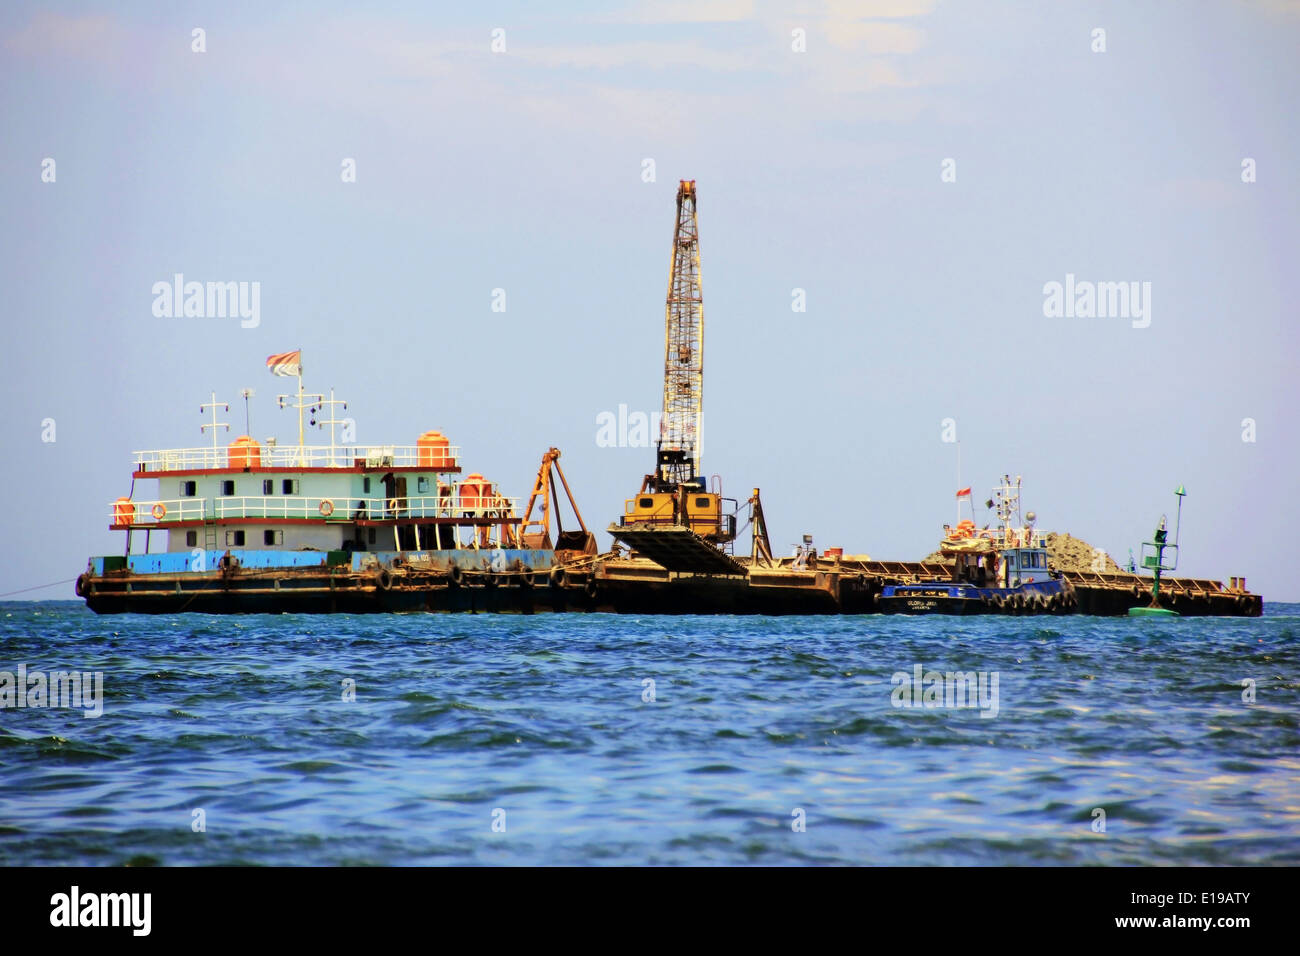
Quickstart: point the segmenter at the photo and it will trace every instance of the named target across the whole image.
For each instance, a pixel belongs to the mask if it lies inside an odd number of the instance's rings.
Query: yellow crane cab
[[[624,526],[638,524],[657,526],[685,526],[698,535],[720,543],[732,541],[735,536],[735,513],[723,514],[723,497],[718,493],[703,490],[697,485],[683,483],[676,491],[652,491],[644,488],[638,495],[625,501],[625,511],[621,521]]]

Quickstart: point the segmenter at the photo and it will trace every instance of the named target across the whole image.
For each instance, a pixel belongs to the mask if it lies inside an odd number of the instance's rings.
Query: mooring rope
[[[0,598],[6,597],[12,595],[53,587],[64,584],[75,582],[78,579],[74,578],[49,583],[12,591],[0,593]]]

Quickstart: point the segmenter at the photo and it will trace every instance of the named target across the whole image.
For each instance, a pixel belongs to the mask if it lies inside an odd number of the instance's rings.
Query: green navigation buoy
[[[1163,618],[1176,618],[1181,617],[1179,613],[1172,610],[1158,607],[1134,607],[1129,609],[1128,616],[1133,617],[1152,618],[1150,617]]]
[[[1178,507],[1175,544],[1167,544],[1167,517],[1162,515],[1151,542],[1142,542],[1142,567],[1151,569],[1153,573],[1153,583],[1150,605],[1145,607],[1133,607],[1128,610],[1129,617],[1158,618],[1176,618],[1180,616],[1177,612],[1160,606],[1159,599],[1160,576],[1162,571],[1174,571],[1177,565],[1178,542],[1180,535],[1182,498],[1187,494],[1184,486],[1180,484],[1175,493],[1178,499]],[[1165,564],[1165,552],[1172,552],[1173,560],[1171,564]]]

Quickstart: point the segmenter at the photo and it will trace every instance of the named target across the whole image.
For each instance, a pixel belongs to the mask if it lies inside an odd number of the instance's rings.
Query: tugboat
[[[564,611],[569,596],[554,586],[596,556],[596,537],[583,525],[553,448],[545,455],[526,511],[479,473],[462,476],[460,450],[438,431],[424,432],[413,445],[356,445],[350,420],[334,417],[343,400],[303,391],[301,350],[267,358],[272,374],[298,377],[296,395],[280,395],[277,405],[298,411],[298,441],[294,445],[242,434],[223,448],[216,436],[230,425],[216,418],[230,407],[215,399],[199,406],[213,443],[207,447],[136,451],[130,493],[109,504],[110,529],[126,533],[122,553],[92,557],[75,590],[96,613],[262,612],[519,611],[529,614],[540,605]],[[558,471],[580,530],[565,531],[559,524],[559,495],[551,481],[551,469]],[[307,445],[304,416],[329,433],[328,445]],[[529,520],[540,496],[543,517]],[[157,482],[152,494],[137,487],[147,481]],[[341,426],[343,443],[335,443],[336,427]],[[552,516],[559,534],[551,538]]]
[[[1049,568],[1045,537],[1033,527],[1036,515],[1030,511],[1020,520],[1021,477],[1004,476],[1001,486],[995,489],[986,506],[995,510],[1001,527],[977,529],[972,519],[961,519],[954,526],[945,525],[939,551],[952,570],[949,580],[935,579],[913,583],[884,585],[877,604],[883,613],[916,614],[970,614],[989,613],[1012,614],[1074,613],[1078,604],[1071,586],[1060,573]],[[969,488],[958,493],[958,498],[969,497]]]

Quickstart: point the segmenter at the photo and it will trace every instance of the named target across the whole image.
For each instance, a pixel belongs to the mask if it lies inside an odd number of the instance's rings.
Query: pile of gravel
[[[1103,552],[1099,553],[1092,545],[1067,533],[1053,533],[1046,535],[1047,543],[1049,566],[1054,569],[1065,571],[1099,571],[1107,573],[1118,572],[1122,569],[1111,556]]]
[[[1049,565],[1052,569],[1066,571],[1088,571],[1119,572],[1122,568],[1107,554],[1098,554],[1098,550],[1086,542],[1067,533],[1048,532],[1046,536]],[[949,563],[937,550],[922,560],[926,562]]]

